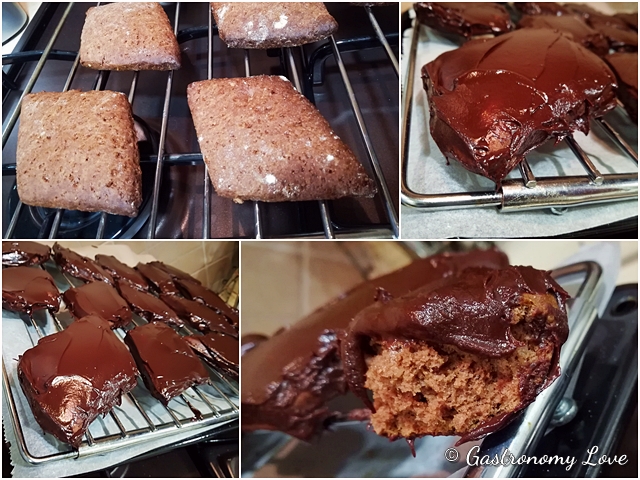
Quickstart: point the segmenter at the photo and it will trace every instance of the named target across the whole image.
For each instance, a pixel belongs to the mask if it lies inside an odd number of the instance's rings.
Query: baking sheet
[[[200,427],[184,431],[177,430],[162,438],[124,447],[115,452],[85,457],[59,460],[36,466],[30,464],[23,459],[18,446],[6,399],[3,403],[3,421],[6,439],[9,444],[14,477],[56,477],[74,475],[102,469],[128,460],[143,453],[202,434],[224,424],[237,419],[237,415],[214,425],[215,419],[209,419]],[[26,445],[31,454],[38,457],[55,454],[61,451],[69,451],[70,447],[49,434],[45,434],[35,420],[17,379],[17,358],[39,340],[38,333],[28,320],[24,320],[19,313],[3,310],[3,357]],[[125,245],[103,245],[72,248],[78,253],[91,257],[100,253],[114,256],[131,266],[139,262],[155,261],[155,257],[148,255],[137,255]],[[132,392],[154,424],[171,423],[173,419],[159,401],[152,397],[139,377],[138,384]],[[147,422],[126,394],[122,399],[122,406],[113,407],[126,430],[149,427]],[[119,434],[120,430],[111,416],[108,414],[93,421],[88,430],[96,438],[111,434]],[[229,410],[229,406],[211,386],[203,385],[198,388],[219,411]],[[180,397],[170,400],[169,406],[180,420],[195,417],[193,412]],[[45,335],[57,332],[48,312],[41,311],[34,313],[34,319]],[[50,260],[45,266],[52,275],[59,289],[65,292],[69,285]],[[206,414],[212,410],[193,392],[188,389],[185,395],[194,407]],[[216,386],[224,392],[234,404],[239,405],[238,397],[221,381],[215,380]],[[66,320],[71,320],[67,313],[58,313],[58,317],[64,325]],[[122,332],[119,328],[115,333],[122,339]],[[146,322],[138,319],[138,324]]]
[[[552,236],[590,228],[638,216],[638,199],[614,203],[572,208],[562,215],[552,214],[549,209],[534,211],[502,213],[495,207],[440,211],[402,206],[402,239],[471,238],[503,238]],[[455,161],[447,165],[444,156],[431,138],[428,127],[429,116],[427,99],[420,76],[421,67],[444,52],[456,49],[458,45],[429,28],[421,26],[417,52],[411,124],[407,180],[409,188],[418,193],[445,193],[483,191],[494,191],[495,185],[492,181],[468,171]],[[574,137],[601,173],[637,173],[637,164],[618,149],[599,126],[593,122],[589,137],[575,132]],[[585,171],[564,141],[555,145],[550,141],[526,156],[536,177],[567,175],[585,175]],[[637,151],[638,130],[621,108],[617,108],[605,117]],[[403,36],[403,52],[407,55],[410,49],[412,29],[407,29]],[[506,178],[521,178],[519,170],[515,169]],[[402,65],[405,70],[407,62],[403,60]]]

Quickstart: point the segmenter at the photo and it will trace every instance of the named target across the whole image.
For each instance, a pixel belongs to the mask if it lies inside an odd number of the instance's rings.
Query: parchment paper
[[[473,238],[503,238],[552,236],[590,228],[638,215],[637,200],[572,208],[562,215],[554,215],[548,210],[502,213],[495,207],[443,211],[423,210],[402,206],[401,234],[404,239]],[[447,165],[444,156],[431,138],[428,127],[429,114],[427,96],[422,87],[420,72],[421,67],[444,52],[457,48],[457,44],[439,35],[433,30],[423,26],[421,29],[414,76],[413,112],[411,122],[409,159],[408,166],[408,185],[414,191],[420,193],[444,193],[482,191],[494,191],[495,185],[492,181],[467,171],[458,163],[454,161]],[[592,130],[588,137],[576,132],[574,138],[592,160],[601,173],[637,173],[637,165],[615,146],[599,126],[592,122]],[[554,146],[552,140],[526,156],[536,177],[567,175],[584,175],[585,171],[564,141]],[[605,117],[637,151],[638,129],[620,107]],[[403,38],[403,53],[408,55],[413,30],[408,28]],[[517,169],[506,178],[521,178]],[[401,63],[405,69],[407,61]]]
[[[25,461],[18,449],[15,430],[9,414],[7,398],[3,400],[3,423],[5,430],[5,438],[9,444],[14,477],[59,477],[79,474],[109,467],[165,445],[187,439],[215,428],[210,424],[188,431],[174,431],[171,435],[135,446],[127,446],[108,454],[54,461],[35,466]],[[35,420],[17,379],[17,357],[37,342],[39,335],[26,316],[22,319],[19,314],[3,310],[2,328],[3,338],[3,359],[7,372],[11,389],[29,453],[39,457],[63,451],[70,451],[70,447],[49,434],[45,434]],[[137,255],[125,245],[103,245],[96,247],[73,247],[74,251],[91,258],[98,253],[113,255],[125,263],[133,266],[140,261],[148,262],[156,259],[149,255]],[[139,379],[138,384],[132,392],[155,424],[171,422],[172,418],[158,400],[152,397]],[[149,426],[128,396],[123,396],[122,405],[114,408],[125,428],[129,430]],[[120,432],[113,418],[108,414],[93,421],[89,429],[94,437]],[[194,418],[194,413],[179,396],[168,404],[179,419]],[[226,410],[230,407],[210,385],[198,387],[220,411]],[[36,311],[34,318],[45,335],[56,332],[50,314]],[[210,413],[210,408],[195,394],[188,391],[184,393],[194,407],[205,413]],[[49,261],[46,266],[62,292],[70,286]],[[238,398],[221,382],[216,380],[216,385],[238,406]],[[70,317],[64,312],[57,315],[63,323]],[[122,338],[122,330],[116,330],[116,334]]]

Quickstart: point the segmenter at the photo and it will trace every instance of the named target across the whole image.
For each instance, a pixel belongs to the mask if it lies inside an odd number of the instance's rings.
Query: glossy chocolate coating
[[[175,279],[175,283],[183,292],[188,297],[218,311],[229,319],[234,325],[238,324],[239,319],[237,310],[231,307],[225,302],[214,292],[210,290],[198,283],[194,283],[187,280]]]
[[[496,38],[472,40],[456,50],[444,53],[422,68],[422,78],[429,97],[430,113],[430,130],[434,140],[447,159],[457,159],[466,169],[493,180],[499,187],[503,178],[521,161],[528,152],[552,138],[561,139],[577,130],[588,134],[590,117],[598,117],[615,107],[615,77],[604,61],[588,50],[557,32],[545,29],[521,29]]]
[[[159,321],[179,327],[184,326],[184,323],[179,317],[175,311],[159,298],[148,292],[139,290],[126,281],[117,280],[117,288],[121,295],[135,313],[149,322],[155,321]]]
[[[326,402],[338,395],[346,393],[343,369],[339,354],[338,336],[359,312],[374,303],[382,290],[394,296],[401,296],[436,279],[452,275],[470,266],[484,266],[490,268],[504,268],[509,264],[506,255],[496,250],[487,250],[468,253],[445,253],[416,261],[399,270],[361,284],[322,307],[300,321],[263,342],[244,354],[242,358],[241,396],[242,404],[242,428],[246,430],[257,429],[280,430],[302,439],[307,439],[324,428],[325,420],[335,414],[327,408]]]
[[[481,2],[420,2],[413,5],[419,22],[439,31],[457,34],[468,38],[475,35],[494,34],[500,34],[513,30],[514,26],[506,9],[497,3]]]
[[[618,97],[623,104],[630,117],[637,123],[638,99],[638,53],[614,53],[604,58],[614,71],[618,80]]]
[[[227,321],[226,317],[198,302],[173,295],[167,295],[163,294],[159,297],[180,316],[183,320],[187,321],[194,327],[203,332],[218,332],[227,334],[237,338],[238,334],[232,325]]]
[[[76,319],[82,318],[86,316],[97,316],[109,322],[112,328],[119,328],[128,325],[132,319],[132,313],[127,303],[118,293],[114,287],[102,282],[91,282],[76,288],[71,288],[64,292],[63,297],[66,304],[69,310]]]
[[[565,7],[570,13],[579,17],[585,21],[593,28],[597,30],[604,35],[607,39],[611,48],[617,51],[628,51],[632,52],[637,51],[637,32],[632,29],[625,20],[617,16],[606,15],[586,5],[580,4],[567,4]]]
[[[341,345],[345,376],[351,390],[373,411],[373,406],[365,390],[366,356],[372,342],[402,339],[425,341],[435,345],[450,345],[481,357],[498,358],[511,353],[521,344],[512,334],[512,311],[521,305],[525,294],[544,296],[550,294],[555,297],[556,305],[548,305],[545,311],[537,313],[543,321],[535,326],[540,329],[538,336],[553,343],[555,351],[550,371],[551,377],[545,386],[560,373],[558,365],[560,348],[568,336],[568,325],[565,302],[569,296],[551,277],[548,272],[537,270],[531,267],[512,266],[498,270],[474,267],[466,270],[460,274],[437,280],[402,297],[392,298],[386,296],[380,301],[363,310],[354,318]],[[464,436],[465,440],[470,440],[494,431],[505,423],[494,420],[479,425]],[[532,402],[539,392],[521,388],[521,402],[519,410]]]
[[[560,15],[568,13],[566,9],[557,3],[553,2],[514,2],[514,5],[518,10],[527,15]]]
[[[186,341],[193,350],[222,369],[226,372],[236,377],[238,376],[239,362],[239,343],[237,339],[227,335],[216,333],[208,333],[204,335],[194,335],[185,337]]]
[[[545,28],[555,30],[566,35],[569,38],[587,48],[595,53],[599,56],[603,56],[607,54],[609,50],[609,44],[606,38],[599,32],[588,25],[582,20],[576,17],[569,15],[558,16],[548,15],[539,15],[533,16],[525,15],[518,23],[518,28]]]
[[[177,268],[159,261],[154,261],[149,263],[149,265],[153,266],[171,275],[175,279],[179,279],[192,282],[198,284],[202,283],[197,279]]]
[[[98,317],[86,317],[73,323],[64,331],[41,338],[36,346],[26,351],[18,360],[18,376],[24,393],[29,402],[35,418],[44,431],[50,433],[60,440],[77,448],[90,424],[98,415],[106,413],[121,402],[121,395],[136,387],[138,370],[128,349],[111,330],[108,322]]]
[[[126,265],[112,256],[99,254],[95,256],[95,261],[103,268],[111,274],[114,279],[127,281],[139,289],[148,290],[149,286],[145,278],[136,270]]]
[[[2,270],[2,306],[4,309],[26,313],[30,315],[34,311],[48,309],[54,312],[58,311],[60,303],[60,296],[59,291],[53,279],[50,274],[41,268],[21,266]]]
[[[53,248],[55,262],[59,266],[61,270],[76,278],[80,279],[87,282],[100,281],[113,285],[114,283],[112,276],[94,261],[63,247],[56,243]]]
[[[42,264],[50,258],[51,251],[48,246],[34,242],[24,241],[13,242],[11,241],[2,241],[2,262],[3,266],[25,266]]]
[[[139,369],[145,385],[152,395],[166,405],[174,397],[179,395],[192,386],[209,382],[208,374],[201,362],[191,350],[183,338],[175,332],[172,328],[161,322],[152,322],[135,328],[129,331],[125,337],[125,342],[129,347]]]
[[[634,30],[638,31],[638,13],[637,12],[633,13],[618,13],[613,16],[625,22],[628,26]]]
[[[150,264],[144,264],[140,263],[134,268],[146,278],[155,292],[171,295],[179,294],[180,293],[173,281],[173,277],[168,273]]]

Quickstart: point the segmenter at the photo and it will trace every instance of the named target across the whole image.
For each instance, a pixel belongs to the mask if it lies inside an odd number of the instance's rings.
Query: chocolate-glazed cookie
[[[137,271],[121,262],[114,257],[107,255],[99,254],[95,256],[95,261],[103,268],[110,273],[113,278],[117,280],[123,280],[128,282],[138,288],[144,290],[148,290],[149,286],[145,278]]]
[[[120,294],[126,301],[135,313],[149,322],[155,321],[159,321],[179,327],[184,326],[184,323],[179,317],[176,312],[156,296],[148,292],[137,289],[128,282],[122,280],[118,280],[117,287]]]
[[[63,247],[56,243],[53,248],[55,262],[59,266],[61,270],[76,278],[80,279],[87,282],[100,281],[113,285],[114,283],[112,276],[104,269],[92,260]]]
[[[219,332],[238,338],[238,333],[232,325],[227,321],[226,317],[198,302],[173,295],[162,294],[160,298],[180,316],[184,320],[188,322],[195,328],[203,332]]]
[[[132,313],[127,303],[118,293],[115,288],[110,285],[103,282],[92,282],[75,288],[71,288],[65,291],[63,295],[64,300],[69,310],[75,318],[79,319],[90,315],[97,316],[109,322],[112,328],[119,328],[128,325],[132,319]]]
[[[26,313],[30,315],[33,311],[47,309],[57,313],[59,308],[60,300],[59,290],[50,274],[41,268],[22,266],[3,270],[2,275],[2,305],[4,309]]]
[[[2,262],[3,266],[24,266],[44,264],[50,257],[51,251],[48,246],[34,242],[24,241],[19,241],[15,242],[9,241],[2,241]]]
[[[152,395],[166,405],[173,398],[193,386],[209,382],[209,376],[201,361],[196,357],[182,337],[166,324],[158,322],[154,322],[135,327],[127,333],[125,340],[137,364],[145,384]]]
[[[36,346],[27,350],[19,359],[17,370],[21,387],[30,405],[35,418],[44,431],[50,433],[60,440],[77,448],[92,421],[100,415],[108,412],[121,402],[121,396],[136,387],[138,370],[128,349],[111,330],[108,322],[98,317],[86,317],[73,323],[64,331],[41,338]]]

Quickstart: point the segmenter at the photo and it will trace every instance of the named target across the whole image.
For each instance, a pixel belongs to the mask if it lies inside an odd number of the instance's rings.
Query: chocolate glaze
[[[545,320],[539,326],[539,335],[554,344],[554,355],[547,383],[537,391],[521,384],[521,402],[516,412],[532,402],[540,391],[560,374],[558,365],[560,348],[568,336],[568,325],[565,301],[570,296],[545,272],[530,267],[512,266],[498,270],[476,267],[467,269],[460,275],[437,280],[404,296],[380,301],[361,311],[351,323],[341,345],[345,376],[350,388],[370,409],[375,410],[365,390],[366,357],[372,342],[402,339],[425,341],[435,345],[452,345],[463,351],[491,358],[497,358],[511,353],[521,344],[512,334],[512,311],[521,304],[524,294],[542,295],[553,294],[558,306],[546,305],[539,316]],[[491,420],[480,424],[477,429],[464,435],[466,440],[477,438],[503,426],[507,418]]]
[[[201,282],[187,273],[172,266],[159,261],[154,261],[149,263],[149,265],[153,266],[171,275],[175,279],[179,279],[192,282],[193,283],[200,284]]]
[[[237,339],[227,335],[216,333],[208,333],[204,335],[194,335],[185,337],[186,341],[193,350],[200,355],[233,376],[238,378],[239,362],[239,343]]]
[[[136,387],[138,370],[126,346],[111,331],[108,322],[98,317],[86,317],[71,324],[66,330],[41,338],[36,346],[26,351],[18,360],[18,374],[21,386],[39,425],[60,440],[77,448],[90,423],[99,415],[107,412],[120,403],[121,395]]]
[[[638,13],[636,12],[634,13],[618,13],[614,15],[614,17],[623,21],[627,24],[629,28],[631,28],[636,31],[638,30]]]
[[[599,56],[603,56],[607,54],[609,50],[609,43],[605,37],[599,32],[592,28],[579,18],[569,15],[556,16],[550,15],[534,15],[536,16],[524,15],[518,23],[517,28],[545,28],[555,30],[566,35],[569,38],[587,48],[595,53]]]
[[[468,38],[475,35],[494,34],[500,34],[513,30],[514,26],[506,9],[497,3],[481,2],[420,2],[413,5],[419,22],[439,31],[457,34]]]
[[[2,275],[2,305],[3,309],[15,311],[24,312],[30,315],[34,311],[48,309],[54,312],[58,312],[60,301],[60,295],[53,279],[49,273],[40,268],[22,266],[3,270]]]
[[[114,283],[112,276],[100,266],[92,260],[63,247],[56,243],[53,248],[55,262],[59,266],[61,270],[76,278],[83,280],[87,282],[100,281],[113,285]]]
[[[172,328],[161,322],[154,322],[136,327],[128,332],[124,340],[129,347],[139,369],[145,385],[152,395],[166,405],[174,397],[179,395],[192,386],[209,382],[208,373],[200,361],[193,353],[183,338],[175,332]]]
[[[615,76],[603,61],[593,53],[557,32],[551,30],[527,28],[508,33],[496,38],[472,40],[456,50],[444,53],[422,68],[422,78],[429,97],[431,135],[447,159],[456,159],[467,169],[495,181],[498,187],[505,176],[524,159],[525,154],[552,138],[559,140],[577,130],[586,134],[589,130],[589,118],[601,116],[615,107]]]
[[[151,285],[153,290],[159,293],[171,295],[179,294],[180,293],[173,281],[173,277],[168,273],[150,264],[137,263],[139,264],[134,268],[145,277]]]
[[[135,313],[149,322],[155,321],[159,321],[179,327],[184,326],[184,323],[179,317],[176,312],[156,296],[148,292],[140,290],[128,282],[120,280],[117,280],[117,287],[120,294]]]
[[[51,251],[48,246],[34,242],[24,241],[15,242],[7,241],[2,241],[2,262],[3,266],[25,266],[42,264],[50,258]]]
[[[581,18],[592,27],[604,35],[607,39],[611,48],[617,51],[637,51],[637,33],[629,25],[624,19],[617,16],[606,15],[586,5],[580,4],[567,4],[565,7],[570,13]]]
[[[560,15],[568,13],[566,9],[557,3],[553,2],[514,2],[513,5],[524,14],[529,15]]]
[[[95,261],[111,275],[116,280],[123,280],[128,282],[135,286],[137,289],[148,290],[149,286],[145,278],[137,271],[121,262],[114,257],[109,255],[99,254],[95,256]]]
[[[239,321],[238,311],[230,306],[220,298],[217,294],[198,283],[194,283],[187,280],[175,279],[175,283],[187,297],[204,304],[210,308],[215,310],[226,316],[231,323],[237,326]]]
[[[638,52],[634,53],[616,53],[606,56],[605,59],[615,73],[618,80],[618,97],[625,107],[626,110],[633,121],[637,123],[638,115]]]
[[[247,352],[251,350],[261,343],[268,339],[269,337],[265,335],[259,334],[246,334],[241,337],[241,355],[244,356]]]
[[[350,322],[357,313],[375,302],[381,290],[398,297],[436,279],[452,275],[470,266],[483,266],[491,268],[505,268],[508,264],[507,256],[495,249],[468,253],[446,253],[415,261],[408,266],[386,275],[364,282],[298,322],[261,343],[243,355],[241,384],[242,416],[242,428],[246,430],[267,429],[283,431],[302,439],[307,439],[324,428],[325,421],[334,415],[326,406],[326,402],[338,395],[346,393],[346,387],[339,351],[338,333],[347,328]]]
[[[132,313],[127,303],[118,293],[114,287],[102,282],[91,282],[76,288],[71,288],[63,293],[63,297],[68,309],[76,319],[82,318],[89,315],[96,316],[108,321],[112,328],[119,328],[128,325],[132,319]]]
[[[159,298],[175,311],[179,317],[188,322],[194,327],[203,332],[218,332],[233,336],[237,338],[238,334],[232,325],[227,321],[226,317],[198,302],[173,295],[162,294]]]

